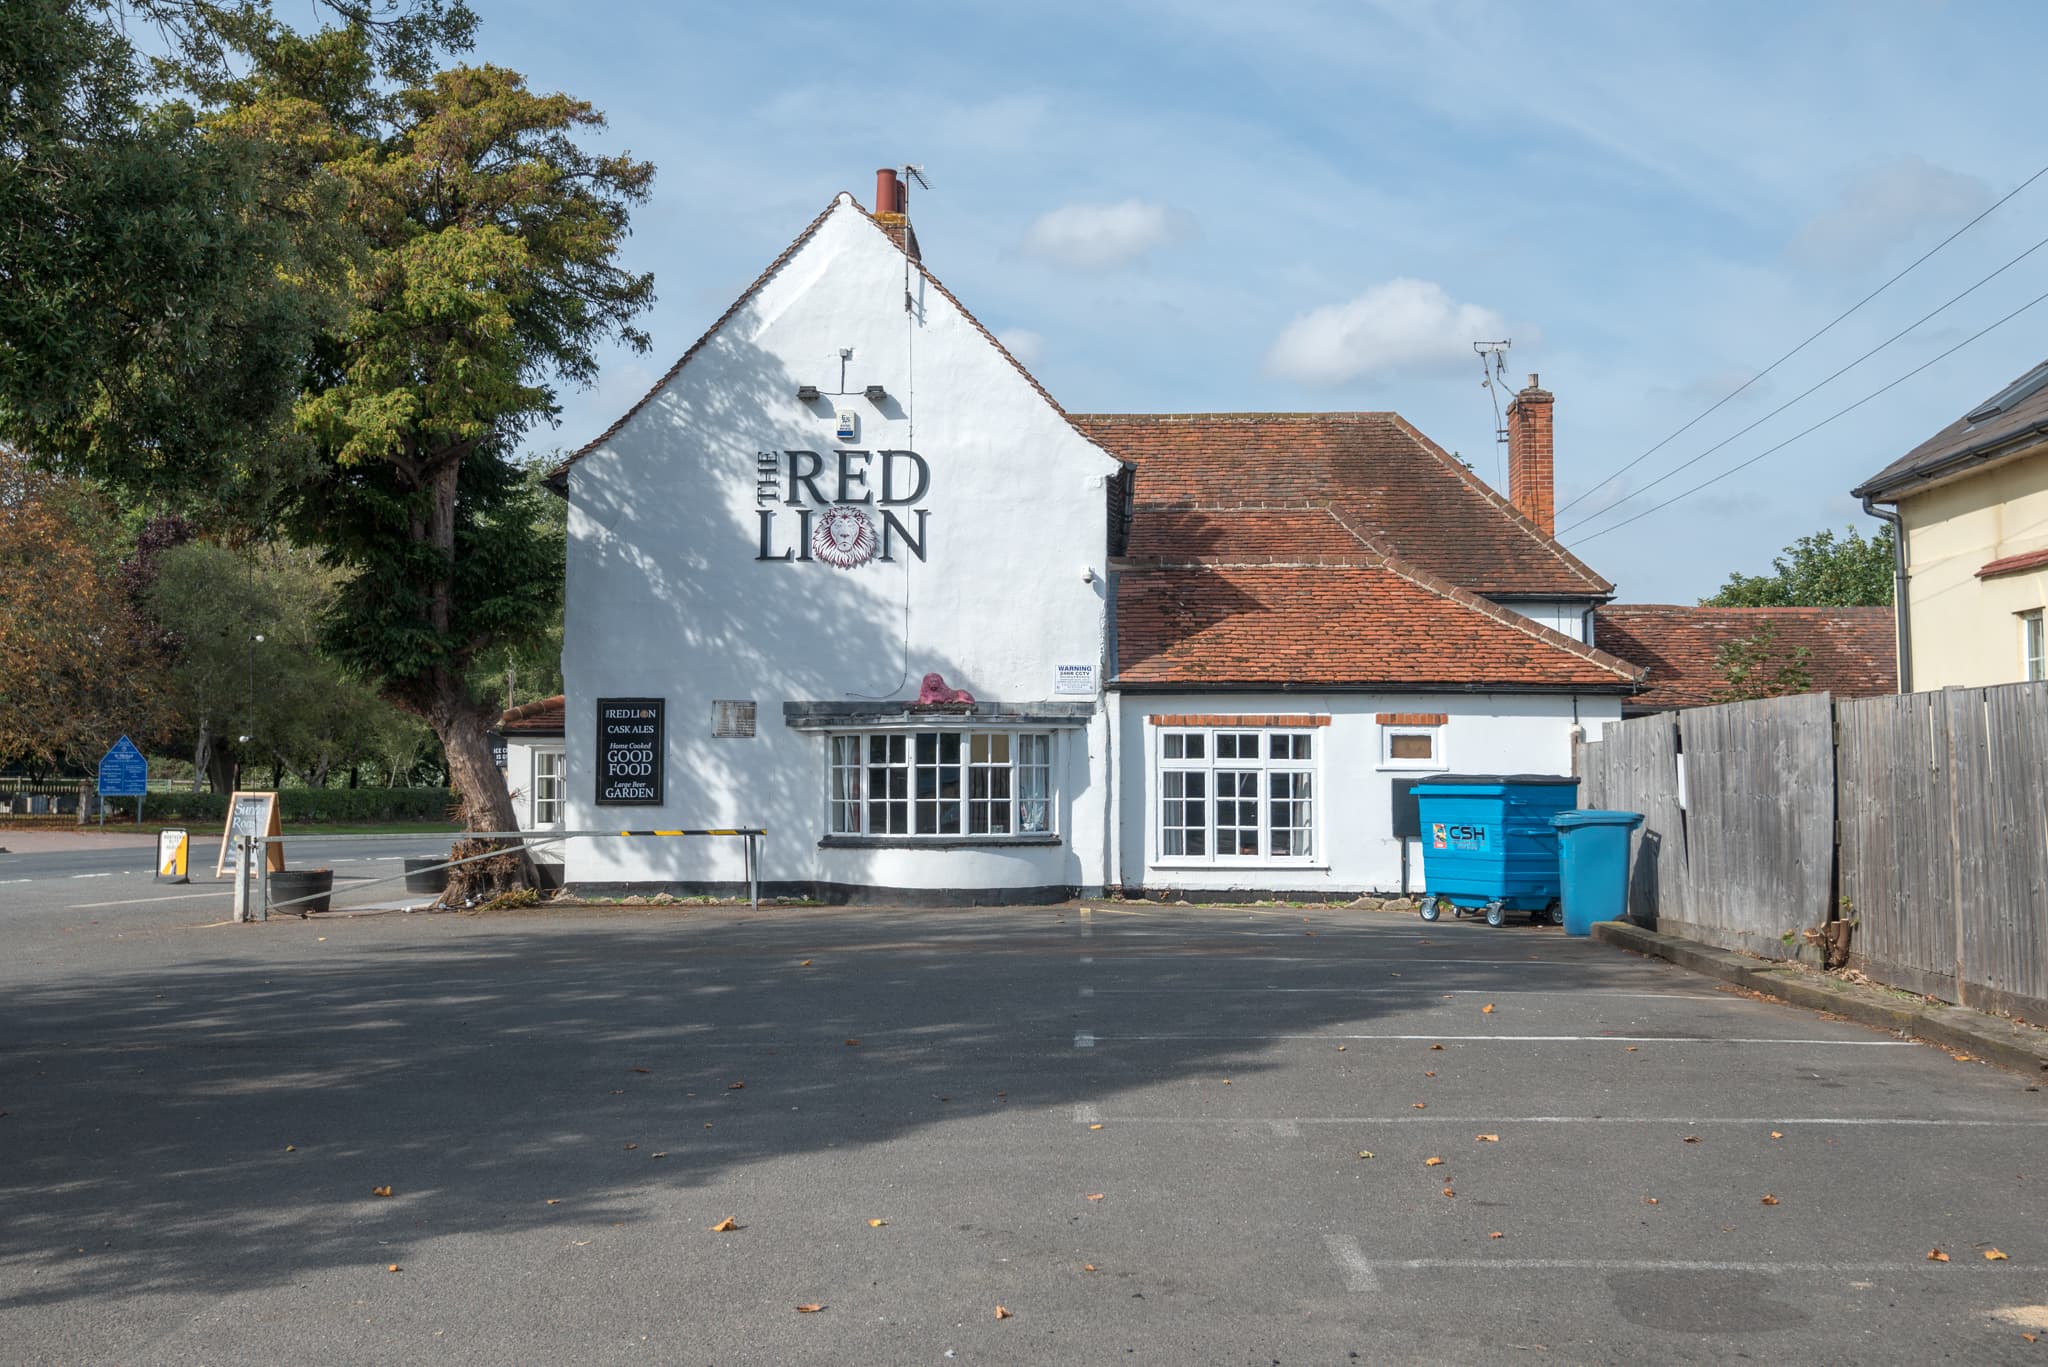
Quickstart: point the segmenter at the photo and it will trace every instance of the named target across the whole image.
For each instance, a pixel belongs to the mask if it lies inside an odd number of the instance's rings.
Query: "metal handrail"
[[[751,910],[759,911],[759,861],[756,841],[767,836],[766,827],[738,827],[734,828],[484,832],[447,832],[451,839],[519,841],[522,851],[574,838],[673,837],[725,836],[743,838]],[[245,833],[235,837],[240,843],[240,863],[236,870],[234,921],[248,921],[248,883],[253,869],[256,920],[267,920],[270,910],[304,904],[333,895],[331,891],[272,902],[269,897],[268,845],[288,840],[312,838],[303,834],[292,836]],[[355,884],[359,889],[400,881],[414,875],[502,856],[513,851],[496,849],[384,877],[364,880]],[[322,840],[392,840],[388,834],[321,836]]]

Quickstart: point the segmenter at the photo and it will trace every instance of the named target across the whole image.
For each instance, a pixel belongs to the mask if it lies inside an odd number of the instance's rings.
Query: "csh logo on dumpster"
[[[1487,851],[1491,848],[1490,828],[1484,825],[1432,822],[1432,846],[1436,849]]]

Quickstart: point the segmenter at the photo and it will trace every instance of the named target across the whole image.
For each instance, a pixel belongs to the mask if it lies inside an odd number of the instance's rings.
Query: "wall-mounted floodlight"
[[[820,398],[821,392],[817,385],[805,384],[797,386],[797,398],[803,402],[814,402]]]
[[[887,397],[887,392],[884,386],[877,384],[872,384],[865,387],[865,396],[870,402],[878,404]]]

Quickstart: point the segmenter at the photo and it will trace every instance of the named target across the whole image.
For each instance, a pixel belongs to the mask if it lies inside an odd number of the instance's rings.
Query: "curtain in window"
[[[1021,832],[1044,832],[1049,830],[1050,756],[1050,736],[1043,734],[1023,734],[1018,737],[1017,776],[1020,821],[1018,827]]]

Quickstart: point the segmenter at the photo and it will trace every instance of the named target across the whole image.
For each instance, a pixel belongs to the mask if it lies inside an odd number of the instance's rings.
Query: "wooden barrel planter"
[[[331,869],[281,870],[268,874],[268,891],[272,907],[284,912],[303,914],[330,912],[334,874]],[[287,906],[277,907],[282,902],[292,902]],[[298,898],[311,898],[306,901],[293,901]]]
[[[404,857],[404,891],[411,893],[439,895],[447,890],[448,881],[447,854],[419,857]]]

